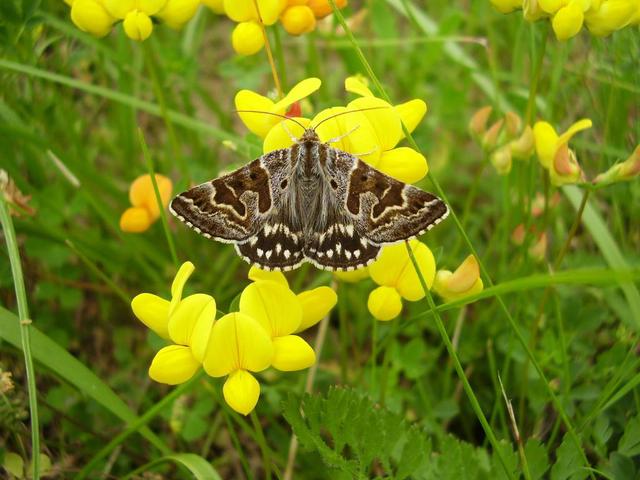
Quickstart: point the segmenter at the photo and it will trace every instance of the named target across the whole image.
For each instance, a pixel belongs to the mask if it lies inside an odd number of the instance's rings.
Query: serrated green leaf
[[[562,442],[556,453],[557,459],[551,470],[551,480],[582,480],[588,476],[588,471],[582,467],[582,461],[580,453],[576,447],[569,434],[565,434]]]
[[[640,415],[637,416],[628,421],[625,427],[624,433],[619,442],[618,447],[618,453],[631,457],[638,455],[640,455]]]
[[[549,468],[549,462],[547,450],[539,440],[531,438],[526,442],[524,450],[531,478],[531,480],[537,480],[542,478]]]

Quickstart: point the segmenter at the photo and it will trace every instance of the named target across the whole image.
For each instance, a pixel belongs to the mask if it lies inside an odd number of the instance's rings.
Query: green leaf
[[[125,423],[130,423],[136,420],[137,416],[117,394],[88,368],[33,325],[30,328],[32,352],[34,359],[101,405]],[[19,325],[19,320],[14,314],[0,306],[0,338],[8,342],[17,348],[21,348]],[[140,434],[161,451],[168,452],[168,448],[163,441],[146,427],[140,429]]]
[[[528,466],[531,479],[529,480],[537,480],[542,478],[549,468],[549,462],[547,450],[539,440],[531,438],[526,443],[524,450]]]
[[[618,452],[629,457],[640,455],[640,415],[638,415],[626,423],[623,436],[621,438],[618,445]]]
[[[6,452],[4,456],[2,467],[12,475],[19,478],[23,477],[24,462],[22,458],[17,453],[11,452]]]
[[[551,471],[551,480],[582,480],[588,476],[588,471],[582,467],[582,461],[580,453],[576,447],[569,434],[565,434],[562,442],[557,451],[557,460]]]
[[[139,473],[145,472],[160,464],[170,462],[174,463],[187,469],[193,476],[197,480],[222,480],[222,478],[212,466],[209,462],[199,455],[190,453],[178,453],[164,456],[146,464],[123,478],[123,480],[134,478],[139,478]]]

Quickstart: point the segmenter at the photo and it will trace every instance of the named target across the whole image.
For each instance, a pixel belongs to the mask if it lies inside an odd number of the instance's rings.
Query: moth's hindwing
[[[273,176],[280,176],[279,170],[285,168],[283,158],[286,154],[286,150],[277,150],[255,160],[243,167],[228,174],[197,186],[176,196],[171,202],[170,210],[176,217],[205,237],[228,243],[244,242],[257,233],[270,215],[278,206],[273,196],[271,180]]]
[[[351,154],[334,149],[334,155],[330,155],[335,165],[326,167],[335,170],[339,177],[343,175],[349,180],[345,183],[347,187],[340,199],[346,213],[352,220],[355,227],[360,234],[375,244],[387,244],[409,239],[423,233],[442,221],[448,214],[448,209],[445,203],[437,197],[420,189],[397,180],[377,170]]]

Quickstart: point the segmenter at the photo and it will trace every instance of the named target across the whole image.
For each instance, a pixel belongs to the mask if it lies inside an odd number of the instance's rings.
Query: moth
[[[269,152],[233,172],[194,187],[176,196],[170,203],[171,213],[188,226],[207,238],[235,245],[237,252],[244,260],[265,270],[292,270],[307,262],[326,270],[351,271],[369,264],[377,258],[383,246],[412,238],[423,233],[439,223],[449,214],[446,204],[437,196],[397,180],[375,169],[356,156],[331,146],[338,139],[322,142],[315,131],[318,126],[306,129],[291,147]]]

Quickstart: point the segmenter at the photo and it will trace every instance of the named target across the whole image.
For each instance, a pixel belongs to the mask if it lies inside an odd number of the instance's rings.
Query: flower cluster
[[[534,151],[534,138],[532,128],[528,125],[523,125],[522,119],[515,112],[507,112],[504,116],[488,126],[488,122],[493,110],[491,106],[486,106],[475,112],[469,124],[469,128],[472,135],[480,144],[488,156],[491,163],[499,174],[506,175],[511,171],[513,159],[528,159]]]
[[[264,35],[260,23],[267,26],[275,25],[279,20],[285,31],[292,35],[301,35],[313,31],[316,27],[317,20],[325,17],[332,12],[332,8],[328,0],[201,0],[204,4],[217,14],[223,14],[233,21],[238,23],[232,34],[232,45],[235,51],[242,55],[253,55],[262,49],[265,43]],[[335,0],[336,6],[341,9],[347,4],[347,0]]]
[[[345,82],[345,90],[359,96],[344,106],[332,107],[321,111],[311,119],[300,116],[300,101],[319,89],[322,82],[316,78],[308,78],[295,85],[283,99],[276,101],[249,90],[242,90],[235,96],[235,104],[241,119],[248,129],[263,139],[263,151],[267,152],[291,146],[293,142],[290,136],[300,137],[304,131],[300,125],[271,115],[243,112],[244,109],[290,116],[306,127],[315,125],[327,118],[343,112],[355,111],[346,115],[341,115],[325,122],[315,130],[322,141],[341,138],[332,144],[336,148],[354,154],[377,169],[406,183],[413,183],[422,179],[428,172],[427,162],[424,156],[409,147],[396,147],[404,137],[402,123],[411,133],[426,114],[427,107],[424,101],[416,99],[394,106],[372,94],[364,80],[357,77],[348,77]]]
[[[490,0],[495,8],[502,13],[509,13],[519,9],[523,10],[524,18],[530,21],[536,21],[540,19],[549,19],[558,40],[565,40],[577,35],[585,24],[590,33],[596,36],[605,36],[623,28],[640,24],[640,3],[635,0]]]
[[[120,219],[120,229],[125,232],[138,233],[146,231],[160,216],[160,211],[150,175],[146,174],[135,179],[132,183],[129,190],[129,199],[132,206],[123,212]],[[155,177],[162,203],[162,208],[166,208],[171,197],[173,187],[170,179],[157,173]]]
[[[327,287],[320,287],[297,295],[292,292],[284,276],[279,273],[267,273],[252,267],[248,277],[253,281],[241,293],[238,311],[227,314],[216,320],[216,301],[211,295],[197,293],[183,298],[183,289],[194,268],[192,263],[186,262],[180,268],[172,284],[170,301],[149,293],[138,294],[130,303],[134,313],[146,326],[171,343],[156,353],[149,369],[149,376],[155,381],[172,385],[188,381],[201,366],[211,377],[227,377],[223,387],[224,400],[236,411],[246,415],[254,409],[260,394],[260,386],[253,374],[265,370],[271,366],[280,371],[293,371],[307,368],[315,362],[315,353],[302,337],[295,334],[314,325],[332,309],[337,300],[335,292]]]
[[[148,38],[153,30],[153,19],[161,21],[175,29],[179,29],[194,16],[200,4],[200,0],[65,0],[71,7],[71,19],[78,28],[93,35],[100,37],[106,36],[117,22],[122,21],[125,33],[133,40],[142,41]]]

